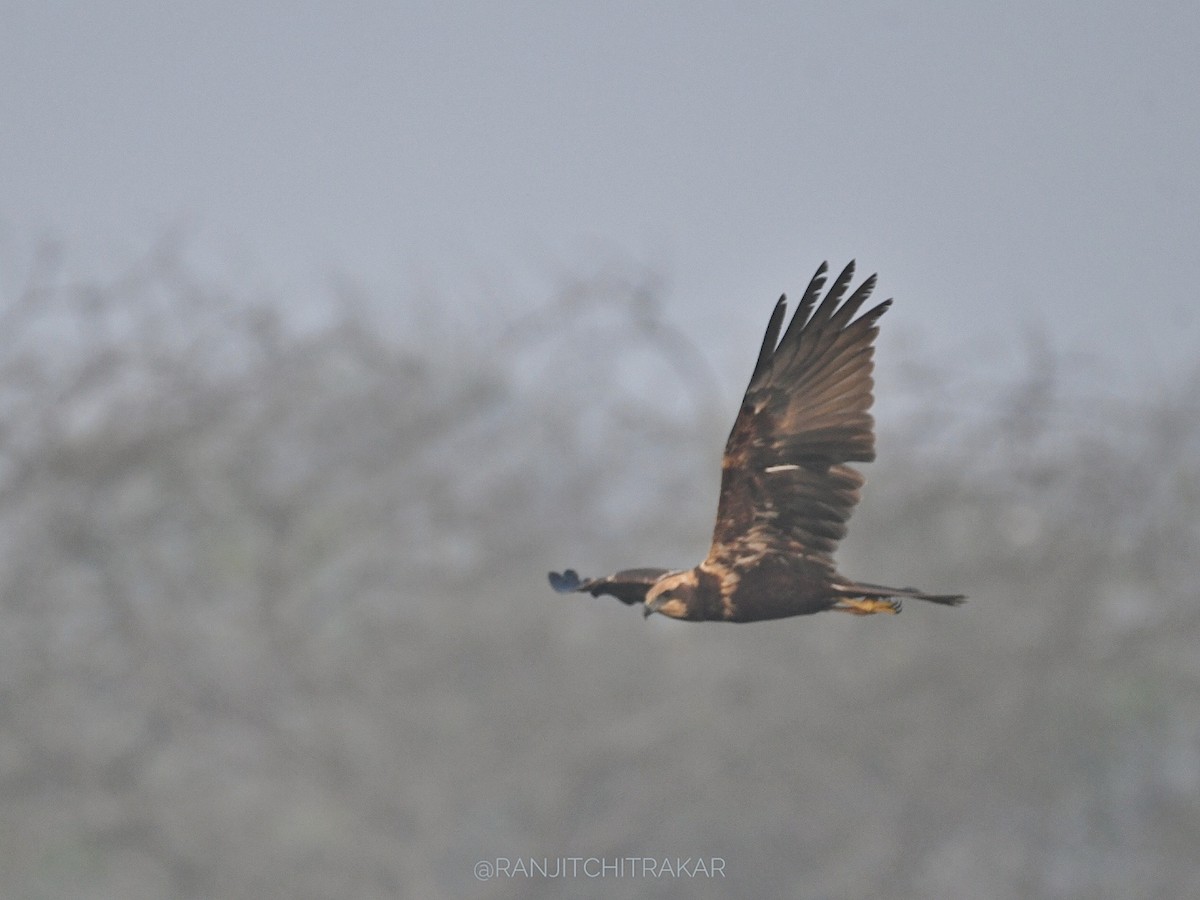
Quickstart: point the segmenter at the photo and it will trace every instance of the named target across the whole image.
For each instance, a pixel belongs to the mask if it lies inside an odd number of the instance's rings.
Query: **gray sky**
[[[63,240],[73,275],[106,278],[142,255],[167,226],[184,224],[200,264],[298,298],[327,289],[331,272],[342,272],[386,299],[428,287],[466,307],[503,297],[516,311],[545,301],[559,277],[616,265],[653,268],[664,275],[669,313],[710,352],[726,387],[741,388],[775,295],[800,292],[816,263],[856,258],[899,303],[885,321],[885,339],[980,366],[1021,360],[1025,327],[1053,329],[1055,346],[1091,358],[1092,374],[1122,384],[1139,375],[1158,383],[1193,355],[1200,339],[1195,292],[1200,273],[1200,3],[1188,2],[1005,3],[426,3],[396,2],[121,2],[0,2],[0,286],[8,296],[20,286],[34,246],[46,236]]]

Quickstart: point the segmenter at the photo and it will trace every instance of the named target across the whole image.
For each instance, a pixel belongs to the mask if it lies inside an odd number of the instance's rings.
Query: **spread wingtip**
[[[578,590],[581,584],[579,577],[576,571],[572,569],[566,569],[563,573],[551,572],[548,573],[549,582],[553,590],[560,593],[569,593]]]

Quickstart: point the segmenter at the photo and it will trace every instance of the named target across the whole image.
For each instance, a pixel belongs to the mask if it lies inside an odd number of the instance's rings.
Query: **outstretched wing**
[[[567,569],[563,573],[549,572],[549,581],[553,589],[558,593],[586,592],[594,596],[605,594],[612,595],[626,604],[632,604],[644,601],[647,592],[656,581],[671,570],[652,568],[639,568],[621,571],[606,577],[581,580],[573,569]]]
[[[786,311],[786,298],[781,296],[770,319],[758,360],[725,449],[719,508],[708,563],[723,566],[745,566],[777,552],[804,558],[815,567],[833,572],[832,555],[866,479],[844,463],[874,460],[873,420],[868,411],[873,401],[873,342],[878,332],[877,321],[892,301],[886,301],[853,319],[876,285],[874,274],[843,301],[855,271],[852,261],[833,283],[824,299],[816,305],[828,271],[825,263],[818,268],[782,338],[778,340]]]

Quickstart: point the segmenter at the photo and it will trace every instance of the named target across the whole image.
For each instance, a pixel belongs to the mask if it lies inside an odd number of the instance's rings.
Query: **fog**
[[[1194,600],[1200,508],[1200,370],[1185,369],[1133,402],[1061,389],[1063,358],[1035,336],[1019,375],[988,382],[965,361],[923,358],[920,329],[894,341],[885,316],[878,354],[893,375],[878,386],[879,454],[838,561],[850,576],[970,595],[960,610],[909,603],[900,617],[817,616],[739,626],[649,620],[609,598],[555,596],[544,580],[549,568],[598,574],[638,564],[690,566],[704,555],[715,509],[720,449],[737,405],[707,348],[690,345],[656,299],[654,280],[581,281],[532,313],[470,316],[459,298],[408,307],[405,329],[385,327],[364,299],[335,292],[319,322],[297,328],[272,300],[203,279],[172,253],[152,254],[111,282],[70,282],[47,256],[0,321],[0,875],[7,895],[37,898],[694,896],[1104,898],[1200,896],[1200,625]],[[521,865],[559,858],[721,860],[718,871],[561,877],[522,873]],[[758,346],[743,347],[746,378]]]

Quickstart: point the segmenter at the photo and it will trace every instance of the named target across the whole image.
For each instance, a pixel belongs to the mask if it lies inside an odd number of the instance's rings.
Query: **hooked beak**
[[[658,611],[659,601],[657,597],[655,600],[648,602],[644,604],[643,613],[644,619],[649,618],[654,613]]]

